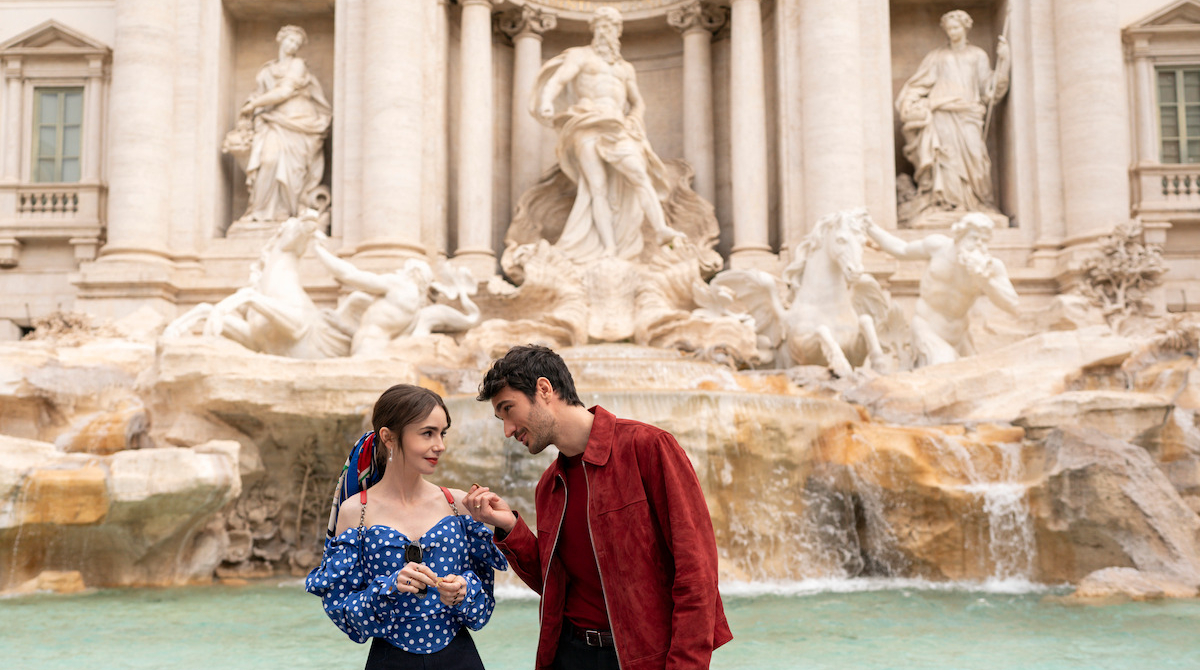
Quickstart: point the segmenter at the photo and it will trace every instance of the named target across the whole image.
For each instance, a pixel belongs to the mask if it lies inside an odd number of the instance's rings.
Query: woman
[[[457,503],[466,493],[427,483],[446,448],[443,439],[451,421],[443,401],[434,391],[403,383],[384,391],[374,406],[371,431],[363,436],[350,454],[336,492],[322,562],[306,579],[305,590],[322,597],[324,608],[334,623],[358,643],[374,637],[365,668],[484,668],[466,627],[477,631],[488,621],[494,608],[493,569],[507,569],[506,560],[492,542],[492,533],[485,525],[458,513]]]

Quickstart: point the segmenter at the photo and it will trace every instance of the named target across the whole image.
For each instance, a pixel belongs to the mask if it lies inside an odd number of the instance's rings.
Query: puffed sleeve
[[[354,641],[361,643],[372,637],[384,636],[391,616],[388,611],[395,606],[395,596],[391,594],[393,576],[389,574],[368,579],[360,559],[360,540],[356,529],[348,529],[339,536],[326,542],[321,564],[310,572],[305,581],[305,591],[321,597],[325,611],[332,621]]]
[[[469,567],[461,573],[467,583],[465,597],[460,603],[452,608],[452,616],[474,631],[481,629],[490,618],[495,606],[494,591],[494,570],[507,570],[507,561],[493,541],[493,533],[482,523],[464,516],[464,529],[466,533],[468,560]]]

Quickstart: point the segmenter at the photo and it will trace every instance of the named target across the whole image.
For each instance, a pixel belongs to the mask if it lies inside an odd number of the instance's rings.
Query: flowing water
[[[904,668],[973,670],[1160,669],[1200,667],[1200,601],[1166,601],[1094,607],[1062,604],[1055,593],[1014,580],[965,586],[894,580],[831,580],[727,586],[723,600],[736,639],[713,654],[713,669],[879,669]],[[327,620],[316,598],[303,592],[300,582],[291,580],[238,587],[224,586],[167,589],[106,590],[71,596],[42,595],[0,600],[0,666],[8,670],[218,669],[231,670],[357,668],[365,661],[367,646],[352,643]],[[537,604],[521,586],[502,589],[495,616],[474,638],[489,670],[527,670],[532,667],[537,623]]]

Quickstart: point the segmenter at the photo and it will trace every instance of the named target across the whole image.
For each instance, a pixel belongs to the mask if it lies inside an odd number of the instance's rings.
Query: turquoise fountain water
[[[804,669],[809,670],[906,668],[971,670],[1160,669],[1200,667],[1200,601],[1167,601],[1091,607],[1059,603],[1053,591],[1001,592],[904,581],[845,580],[729,586],[724,603],[736,639],[713,654],[713,669]],[[106,590],[71,596],[40,596],[0,600],[0,665],[7,670],[148,670],[157,668],[243,670],[356,668],[365,661],[367,646],[352,643],[328,622],[316,598],[303,592],[298,580],[238,586],[166,589]],[[530,591],[517,587],[503,589],[493,621],[475,636],[488,670],[527,670],[533,666],[537,607]]]

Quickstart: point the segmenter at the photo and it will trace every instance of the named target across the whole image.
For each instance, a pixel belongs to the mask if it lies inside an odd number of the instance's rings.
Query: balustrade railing
[[[1135,209],[1142,215],[1192,213],[1200,213],[1200,165],[1143,165],[1135,169],[1137,190],[1136,195],[1137,201]]]
[[[77,188],[60,186],[53,188],[22,188],[18,190],[17,199],[17,219],[42,219],[46,218],[61,219],[74,219],[79,212],[80,197]]]

